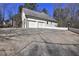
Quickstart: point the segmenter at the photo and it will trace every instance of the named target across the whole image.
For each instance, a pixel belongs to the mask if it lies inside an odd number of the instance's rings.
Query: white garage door
[[[29,28],[37,28],[37,22],[31,21],[29,21]]]
[[[42,22],[38,22],[39,26],[37,27],[41,28],[44,28],[44,23]]]

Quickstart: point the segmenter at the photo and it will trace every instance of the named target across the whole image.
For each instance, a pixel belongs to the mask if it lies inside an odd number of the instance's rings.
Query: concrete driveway
[[[1,29],[0,32],[0,55],[7,55],[11,56],[9,55],[18,56],[16,55],[21,56],[73,56],[71,55],[76,56],[78,55],[79,57],[79,34],[74,33],[66,30],[62,30],[50,29]]]

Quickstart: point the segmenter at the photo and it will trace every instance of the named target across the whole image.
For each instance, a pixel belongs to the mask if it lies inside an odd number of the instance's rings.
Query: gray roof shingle
[[[27,17],[35,18],[47,21],[54,21],[54,19],[46,14],[42,12],[38,12],[25,8],[23,8],[25,14],[29,16]]]

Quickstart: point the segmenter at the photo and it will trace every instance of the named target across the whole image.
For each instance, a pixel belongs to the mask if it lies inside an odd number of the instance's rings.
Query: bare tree
[[[41,11],[44,12],[46,14],[48,14],[48,10],[45,8]]]
[[[3,16],[1,17],[3,17],[2,21],[4,22],[5,18],[5,12],[8,5],[9,4],[5,3],[1,5],[2,9],[2,12]]]

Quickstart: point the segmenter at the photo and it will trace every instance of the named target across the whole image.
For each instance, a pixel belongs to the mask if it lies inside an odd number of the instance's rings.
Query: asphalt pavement
[[[49,29],[24,29],[18,28],[20,29],[1,29],[0,32],[0,55],[5,56],[3,55],[8,56],[6,55],[11,56],[79,56],[79,34],[77,34],[67,30],[63,30]]]

